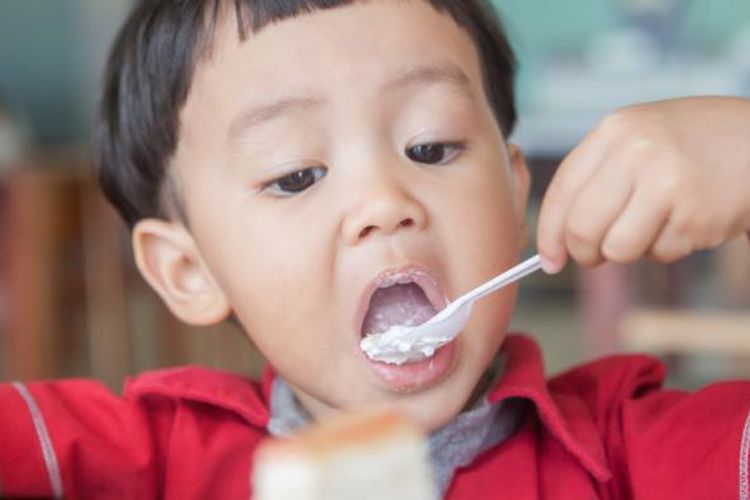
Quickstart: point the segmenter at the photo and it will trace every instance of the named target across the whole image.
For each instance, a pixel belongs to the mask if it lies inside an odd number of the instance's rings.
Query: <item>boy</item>
[[[428,359],[398,367],[369,361],[358,347],[364,332],[443,307],[444,303],[515,263],[524,245],[528,173],[519,149],[505,142],[514,125],[512,52],[486,6],[475,0],[429,0],[222,2],[147,0],[139,2],[116,43],[108,69],[97,142],[100,176],[106,192],[131,226],[139,271],[180,319],[196,325],[236,319],[273,367],[260,386],[236,376],[195,367],[140,375],[129,382],[122,400],[87,381],[5,386],[0,389],[6,431],[0,438],[0,484],[5,494],[86,497],[248,498],[253,449],[266,434],[283,436],[339,410],[384,405],[409,416],[430,433],[437,485],[447,498],[607,498],[730,497],[747,493],[747,439],[742,429],[750,407],[750,383],[720,384],[691,396],[658,390],[664,369],[648,357],[622,357],[589,365],[545,383],[539,353],[531,339],[505,335],[515,298],[513,289],[498,293],[477,305],[463,335]],[[648,202],[629,209],[641,187],[663,177],[679,187],[693,163],[675,155],[694,146],[690,124],[666,122],[683,111],[737,150],[720,163],[726,175],[690,184],[699,194],[726,190],[718,211],[706,205],[706,215],[727,228],[722,238],[750,229],[746,191],[749,151],[739,151],[748,128],[747,103],[737,100],[694,101],[635,109],[615,115],[567,160],[545,203],[540,242],[549,272],[560,268],[569,254],[584,263],[662,254],[657,242],[686,239],[685,249],[697,248],[701,232],[680,225],[679,237],[624,222],[651,218]],[[664,135],[662,124],[679,135],[617,151],[621,140],[644,124]],[[682,202],[666,191],[671,204],[661,220],[673,220]],[[640,161],[664,153],[652,170],[640,172]],[[592,214],[602,197],[620,201]],[[625,242],[607,242],[619,224]]]

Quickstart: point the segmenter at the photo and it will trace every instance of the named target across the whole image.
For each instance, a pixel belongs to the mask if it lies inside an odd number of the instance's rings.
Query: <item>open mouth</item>
[[[437,312],[427,298],[424,292],[416,283],[411,282],[404,284],[397,283],[387,287],[379,288],[373,293],[368,310],[363,323],[362,332],[365,335],[387,332],[392,326],[416,326],[425,322],[434,316]]]
[[[422,271],[411,270],[387,273],[376,280],[376,284],[370,295],[360,331],[362,337],[385,332],[394,326],[417,326],[427,321],[445,306],[446,302],[435,280]]]
[[[423,267],[409,266],[396,270],[386,271],[370,282],[360,297],[358,311],[355,320],[355,331],[358,335],[358,350],[377,383],[388,390],[404,393],[409,393],[431,387],[450,374],[459,356],[457,344],[453,342],[438,349],[429,356],[416,356],[395,364],[385,360],[377,360],[371,357],[362,345],[374,335],[386,333],[392,326],[417,326],[429,320],[438,312],[446,307],[448,301],[438,281]]]
[[[359,332],[359,345],[360,351],[379,383],[389,390],[405,393],[409,393],[431,387],[447,376],[455,365],[459,352],[456,344],[452,342],[436,350],[429,355],[421,353],[399,361],[374,359],[362,346],[371,339],[371,335],[382,334],[394,326],[417,326],[427,321],[446,306],[448,301],[439,284],[425,269],[417,267],[409,267],[399,270],[385,272],[372,281],[361,297],[356,328]]]

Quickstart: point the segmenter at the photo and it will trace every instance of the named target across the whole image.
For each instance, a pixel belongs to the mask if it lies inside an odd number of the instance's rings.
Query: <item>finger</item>
[[[680,230],[673,217],[671,217],[657,237],[654,243],[648,252],[649,256],[658,261],[666,263],[672,262],[680,259],[690,254],[693,249],[693,243],[690,239],[685,231]]]
[[[601,248],[603,256],[608,260],[619,263],[631,262],[646,255],[665,226],[668,218],[671,201],[661,196],[654,190],[647,187],[636,188],[627,205],[605,236]]]
[[[605,132],[596,131],[587,136],[561,163],[550,184],[545,194],[540,211],[537,235],[537,243],[539,252],[545,260],[552,264],[548,272],[556,272],[564,267],[567,256],[565,241],[565,224],[570,207],[578,192],[591,177],[601,164],[606,154],[608,141]]]
[[[581,264],[587,266],[599,265],[603,260],[601,249],[605,237],[611,225],[615,222],[627,205],[633,191],[631,170],[628,165],[617,161],[612,161],[601,167],[581,190],[571,207],[566,226],[565,240],[567,249],[571,257]]]

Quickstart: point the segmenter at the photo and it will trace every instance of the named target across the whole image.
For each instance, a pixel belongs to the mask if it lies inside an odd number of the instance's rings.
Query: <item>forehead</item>
[[[246,95],[267,96],[283,90],[307,89],[312,84],[332,93],[339,83],[356,81],[361,86],[383,84],[385,79],[419,66],[453,67],[478,84],[481,79],[477,53],[469,35],[446,14],[440,13],[424,0],[371,0],[348,4],[335,8],[304,13],[282,21],[270,24],[243,39],[237,28],[237,20],[232,9],[227,9],[219,16],[209,52],[198,64],[194,78],[192,95],[213,94],[223,90],[228,94],[239,84]]]

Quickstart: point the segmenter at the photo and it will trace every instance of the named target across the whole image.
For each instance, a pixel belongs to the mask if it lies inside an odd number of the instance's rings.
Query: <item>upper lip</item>
[[[367,284],[360,298],[355,319],[355,330],[360,336],[372,296],[378,288],[390,286],[397,283],[414,283],[422,289],[426,297],[437,312],[445,308],[448,302],[441,286],[433,274],[423,267],[416,265],[408,265],[400,268],[383,271]]]

